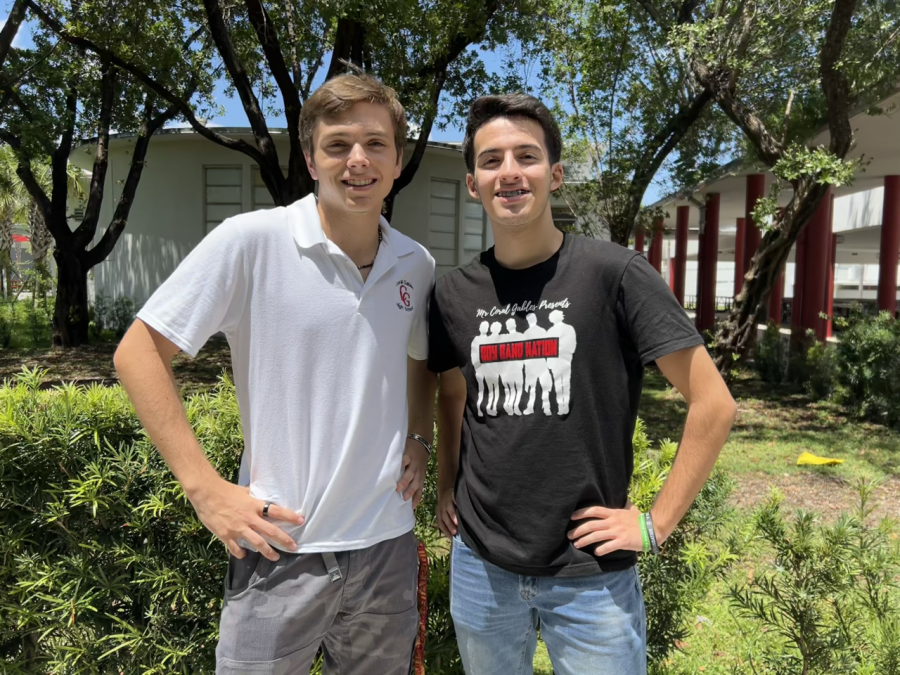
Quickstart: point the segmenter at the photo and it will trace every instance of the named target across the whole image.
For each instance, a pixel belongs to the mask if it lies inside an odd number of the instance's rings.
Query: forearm
[[[732,398],[727,395],[726,399],[698,401],[689,406],[684,432],[673,466],[651,510],[655,531],[660,542],[666,539],[679,523],[699,493],[711,473],[732,426],[736,409]]]
[[[408,432],[417,434],[432,442],[434,430],[434,405],[437,380],[436,376],[428,370],[425,361],[417,361],[410,359],[408,365],[407,397],[408,401]]]
[[[188,421],[168,360],[161,355],[147,328],[142,325],[133,327],[125,337],[115,355],[115,365],[121,382],[132,402],[139,419],[153,442],[184,489],[189,498],[219,477],[205,455]]]

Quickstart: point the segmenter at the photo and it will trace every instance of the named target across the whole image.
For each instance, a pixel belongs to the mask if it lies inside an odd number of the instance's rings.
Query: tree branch
[[[641,168],[635,172],[632,181],[633,188],[640,188],[640,195],[637,200],[642,199],[644,192],[664,160],[675,147],[702,113],[705,108],[712,99],[712,94],[708,90],[703,89],[695,95],[688,105],[681,106],[676,114],[669,118],[664,128],[659,131],[650,139],[637,165]]]
[[[105,179],[108,167],[109,136],[113,113],[117,75],[117,69],[106,60],[102,65],[100,108],[98,127],[97,145],[84,217],[74,233],[76,248],[83,249],[93,239],[98,223],[105,190]],[[54,179],[54,198],[57,187]]]
[[[26,9],[26,0],[15,0],[9,15],[0,33],[0,70],[3,69],[14,39],[17,34],[21,24],[25,17]]]
[[[313,182],[301,150],[299,125],[302,106],[297,87],[288,70],[276,31],[261,0],[245,0],[250,22],[254,29],[271,72],[281,92],[289,137],[290,151],[287,181],[282,190],[285,203],[291,203],[313,189]],[[282,176],[276,154],[275,159],[278,176]]]
[[[422,161],[433,124],[437,114],[438,103],[443,86],[445,82],[447,72],[446,68],[438,77],[432,90],[428,111],[421,127],[412,155],[403,169],[399,178],[395,181],[390,194],[394,196],[411,183]]]
[[[346,17],[341,17],[338,22],[335,34],[335,38],[330,65],[326,77],[326,81],[343,72],[344,68],[343,62],[349,62],[363,68],[363,45],[365,38],[365,28],[357,19]]]
[[[197,118],[188,102],[177,95],[137,66],[122,59],[108,49],[104,48],[85,38],[71,35],[65,27],[44,10],[33,0],[24,1],[46,26],[68,43],[94,53],[101,57],[106,58],[113,64],[132,75],[159,96],[177,107],[178,111],[198,134],[209,140],[229,149],[243,153],[261,165],[265,163],[265,158],[259,150],[245,141],[228,137],[207,127]]]
[[[78,97],[76,80],[70,81],[66,97],[63,131],[58,145],[51,157],[51,177],[52,183],[51,200],[51,208],[45,223],[59,246],[66,246],[73,236],[66,218],[66,212],[68,192],[68,162],[74,140],[75,127],[77,118],[77,109]]]
[[[753,145],[760,159],[770,168],[783,156],[784,149],[781,143],[770,133],[761,119],[750,111],[734,94],[729,84],[731,75],[727,72],[713,71],[705,64],[695,59],[692,63],[692,68],[698,80],[703,87],[711,92],[716,102],[726,115],[738,126]]]
[[[85,267],[89,269],[106,259],[114,248],[126,226],[145,164],[146,155],[152,135],[178,114],[177,106],[170,106],[164,113],[152,118],[154,107],[152,98],[148,97],[145,106],[145,113],[134,149],[128,174],[112,220],[98,243],[85,254]]]
[[[820,56],[820,70],[821,84],[827,106],[827,116],[830,133],[830,151],[838,157],[845,157],[852,143],[852,130],[849,120],[849,112],[850,100],[849,85],[843,73],[838,66],[858,0],[836,0],[833,7],[832,14]]]
[[[51,211],[51,201],[35,177],[31,168],[30,159],[23,149],[21,141],[16,135],[5,129],[0,128],[0,139],[9,145],[13,150],[18,160],[17,164],[16,173],[25,186],[29,194],[37,205],[45,221],[49,223],[49,218]]]
[[[643,8],[654,22],[661,28],[665,30],[669,28],[668,22],[661,14],[651,0],[638,0],[638,4]]]
[[[285,0],[284,5],[289,40],[291,46],[290,50],[291,56],[292,75],[295,88],[300,88],[302,76],[297,49],[298,43],[294,23],[293,6],[290,0]]]

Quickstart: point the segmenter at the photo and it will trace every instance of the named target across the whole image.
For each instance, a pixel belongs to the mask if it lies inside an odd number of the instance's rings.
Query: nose
[[[511,152],[505,154],[500,170],[499,179],[507,181],[515,181],[519,179],[521,174],[519,164],[516,160],[513,153]]]
[[[347,163],[348,168],[365,168],[369,166],[369,161],[365,151],[362,145],[356,142],[352,147],[348,156]]]

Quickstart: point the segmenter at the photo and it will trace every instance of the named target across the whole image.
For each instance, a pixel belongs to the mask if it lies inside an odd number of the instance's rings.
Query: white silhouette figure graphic
[[[548,360],[543,358],[525,360],[524,367],[524,391],[529,393],[528,404],[523,414],[528,415],[534,414],[534,407],[537,395],[536,384],[541,384],[542,406],[544,414],[548,416],[552,414],[550,406],[550,390],[553,385],[553,381],[548,368]],[[523,333],[524,339],[544,339],[547,335],[547,331],[537,325],[537,316],[533,313],[529,313],[526,317],[529,326]]]
[[[523,360],[511,360],[503,362],[500,368],[500,375],[503,382],[504,392],[504,399],[503,408],[507,415],[522,415],[519,406],[524,386],[523,375]],[[515,318],[509,318],[506,322],[508,337],[504,336],[504,342],[518,342],[522,337],[517,328]]]
[[[484,393],[485,378],[481,361],[480,347],[488,337],[489,323],[486,320],[479,325],[480,334],[474,338],[471,348],[471,359],[475,372],[478,390],[477,407],[477,415],[481,418],[484,414],[481,409]]]
[[[497,408],[500,396],[500,375],[503,364],[496,362],[482,363],[482,370],[488,391],[488,400],[486,408],[486,413],[491,416],[497,416]],[[499,322],[495,322],[490,325],[490,334],[483,341],[482,345],[499,344],[502,340],[500,333],[502,326]]]
[[[558,337],[558,358],[548,358],[546,362],[548,368],[552,374],[556,394],[558,415],[566,415],[570,412],[571,365],[576,346],[576,330],[570,325],[563,323],[564,313],[559,310],[555,310],[550,313],[549,318],[552,325],[546,332],[547,337]]]

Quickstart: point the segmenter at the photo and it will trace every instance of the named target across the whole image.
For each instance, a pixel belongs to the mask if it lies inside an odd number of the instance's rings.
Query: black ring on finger
[[[268,517],[268,514],[269,508],[272,504],[272,502],[271,502],[266,501],[263,507],[262,513],[262,517]]]

